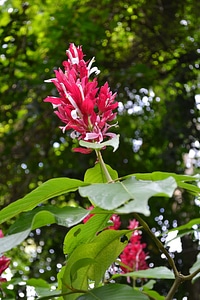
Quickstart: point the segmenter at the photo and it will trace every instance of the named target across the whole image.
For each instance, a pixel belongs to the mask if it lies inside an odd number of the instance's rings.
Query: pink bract
[[[128,244],[125,248],[120,256],[121,262],[128,267],[121,266],[122,272],[127,273],[133,271],[144,270],[149,268],[147,263],[146,261],[147,257],[147,253],[145,253],[144,248],[146,247],[146,243],[141,243],[141,236],[141,235],[139,231],[137,230],[133,231],[132,235]],[[134,219],[130,221],[129,220],[129,224],[128,229],[134,229],[138,227],[139,226],[139,222]]]
[[[115,100],[116,95],[111,92],[107,81],[100,89],[98,86],[97,77],[90,81],[89,77],[93,74],[97,75],[100,71],[95,67],[91,67],[94,61],[94,57],[89,61],[85,61],[81,46],[77,47],[72,43],[66,53],[68,60],[63,62],[64,71],[60,69],[55,71],[56,78],[49,79],[47,82],[53,82],[59,93],[59,97],[48,96],[44,101],[52,103],[53,107],[57,109],[55,113],[65,125],[61,128],[64,132],[67,130],[72,130],[71,137],[86,141],[97,143],[101,143],[106,139],[110,139],[116,136],[114,133],[110,132],[110,128],[115,125],[109,123],[114,120],[116,116],[116,112],[112,112],[118,107],[118,103]],[[80,147],[72,150],[86,154],[91,152],[93,150]]]
[[[110,219],[111,222],[112,220],[113,225],[107,227],[106,229],[118,230],[121,224],[120,217],[118,215],[114,214],[113,214]],[[95,215],[93,214],[89,214],[88,216],[83,219],[83,223],[85,223],[93,216]],[[95,207],[91,206],[87,209],[90,210],[91,210]]]
[[[3,282],[7,281],[5,278],[1,277],[2,273],[7,269],[10,263],[10,258],[5,257],[7,256],[2,255],[1,257],[0,255],[0,282]],[[0,238],[3,238],[4,236],[4,235],[1,229],[0,232]]]

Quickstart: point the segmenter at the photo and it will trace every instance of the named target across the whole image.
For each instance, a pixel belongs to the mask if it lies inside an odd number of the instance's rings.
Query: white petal
[[[78,119],[77,109],[76,111],[76,109],[71,111],[71,116],[74,120]]]
[[[44,80],[44,82],[51,83],[53,78],[51,79]]]
[[[80,136],[80,134],[78,132],[74,131],[72,132],[71,132],[70,136],[73,140],[74,139]]]
[[[53,109],[54,109],[60,106],[62,104],[53,104],[52,102]]]
[[[94,67],[90,69],[89,74],[90,76],[92,73],[96,73],[94,74],[97,75],[101,72],[100,71],[97,67]]]
[[[98,138],[99,134],[93,133],[86,133],[86,135],[84,139],[85,140],[89,140],[93,139]]]

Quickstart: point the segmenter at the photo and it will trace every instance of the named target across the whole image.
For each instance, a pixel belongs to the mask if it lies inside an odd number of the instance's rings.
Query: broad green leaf
[[[197,186],[193,184],[189,184],[184,182],[180,182],[179,180],[178,185],[179,187],[184,189],[190,192],[191,194],[196,195],[200,195],[200,187]]]
[[[193,234],[194,234],[194,231],[196,230],[192,229],[190,230],[185,230],[179,231],[177,235],[173,238],[168,240],[167,241],[165,244],[165,246],[167,246],[171,243],[170,242],[177,240],[177,242],[179,238],[181,238],[186,235]]]
[[[70,227],[75,225],[82,221],[89,213],[89,211],[80,207],[73,207],[69,206],[61,207],[57,207],[50,205],[41,206],[34,209],[28,212],[22,213],[19,217],[15,222],[9,229],[8,234],[12,234],[21,231],[31,228],[33,230],[40,227],[55,223],[66,227]]]
[[[164,172],[156,171],[157,172],[147,173],[136,173],[128,176],[134,176],[138,179],[145,180],[150,180],[154,181],[161,180],[165,179],[169,177],[173,177],[177,182],[181,181],[185,182],[194,181],[200,180],[200,177],[196,175],[194,176],[184,175],[173,173],[168,172]]]
[[[200,224],[200,218],[196,218],[191,220],[187,223],[183,225],[176,227],[168,231],[168,233],[172,232],[177,231],[177,234],[174,238],[174,236],[170,239],[167,240],[166,245],[167,245],[172,241],[178,238],[180,238],[184,236],[189,234],[193,234],[196,230],[192,227],[195,225]]]
[[[8,235],[0,239],[0,253],[5,252],[15,247],[21,243],[24,239],[28,237],[30,231],[40,227],[55,223],[64,226],[69,227],[74,225],[78,223],[83,220],[83,218],[87,216],[89,212],[83,208],[77,207],[68,207],[58,208],[50,205],[45,207],[39,207],[32,211],[22,214],[16,222],[10,227],[9,232],[10,235]]]
[[[192,280],[193,282],[198,278],[200,277],[200,252],[197,256],[197,257],[196,261],[190,269],[189,272],[190,270],[190,274],[191,274],[196,271],[199,270],[199,272]]]
[[[127,277],[144,278],[164,279],[174,279],[174,273],[166,267],[157,267],[153,268],[148,268],[150,269],[136,271],[123,274],[119,274],[113,275],[113,279],[114,278],[122,276]]]
[[[80,186],[84,186],[87,185],[83,182],[79,180],[67,178],[55,178],[47,181],[31,192],[24,197],[12,203],[0,211],[0,224],[13,217],[24,211],[28,211],[32,209],[38,205],[38,204],[42,203],[47,200],[60,195],[73,191],[77,190]]]
[[[26,281],[27,285],[34,286],[34,287],[39,286],[37,287],[49,288],[50,290],[50,284],[49,284],[44,280],[40,278],[41,279],[31,278]]]
[[[145,300],[149,300],[149,297],[148,297],[141,292],[136,290],[135,290],[129,286],[124,284],[109,284],[92,290],[85,294],[77,298],[77,300],[114,300],[112,299],[119,300]]]
[[[63,247],[64,254],[68,254],[68,256],[73,252],[75,248],[76,248],[81,244],[90,242],[97,236],[95,235],[109,225],[107,223],[110,218],[111,214],[107,214],[103,213],[105,214],[101,214],[93,216],[84,224],[81,224],[74,227],[68,232],[64,240],[64,249]]]
[[[94,143],[88,142],[81,140],[79,142],[80,146],[88,148],[97,150],[101,150],[103,148],[107,146],[112,146],[113,148],[113,152],[114,152],[118,149],[119,145],[119,135],[116,135],[115,137],[105,142],[99,143]]]
[[[52,297],[59,296],[60,294],[62,292],[54,289],[53,291],[51,285],[44,280],[40,278],[41,279],[32,278],[30,279],[26,281],[26,285],[31,286],[33,286],[35,290],[37,295],[37,299],[41,299],[42,300],[44,296],[46,300],[47,299],[52,299]]]
[[[161,180],[165,179],[169,177],[173,177],[176,181],[178,186],[189,191],[190,192],[196,195],[200,194],[200,188],[192,183],[192,182],[196,182],[200,181],[200,174],[197,174],[193,176],[176,174],[176,173],[161,172],[157,171],[158,172],[148,173],[138,173],[126,176],[127,177],[132,176],[134,176],[138,179],[145,180],[150,180],[154,181]],[[186,183],[188,182],[191,182],[191,184]]]
[[[137,181],[134,177],[130,177],[125,180],[121,182],[117,182],[106,184],[105,183],[99,184],[95,184],[84,187],[80,187],[79,191],[82,197],[88,197],[93,204],[101,208],[109,210],[114,210],[118,213],[125,213],[136,212],[141,213],[148,216],[150,213],[148,205],[148,199],[153,196],[158,196],[171,197],[177,185],[175,181],[172,177],[163,180],[157,181]]]
[[[104,231],[95,236],[95,237],[91,243],[83,244],[79,245],[72,253],[67,262],[67,266],[63,275],[62,281],[63,285],[62,291],[63,293],[71,291],[68,287],[72,287],[74,289],[88,290],[88,280],[94,281],[96,286],[100,282],[105,273],[107,269],[115,260],[123,250],[127,243],[127,241],[123,242],[121,241],[121,237],[126,234],[129,238],[131,234],[130,230],[124,230],[120,231],[112,230],[104,230]],[[68,295],[63,299],[71,300],[77,298],[77,295]],[[82,268],[76,268],[80,265],[77,261],[83,262],[85,258],[88,264],[84,265],[80,264]]]
[[[77,271],[82,268],[95,263],[94,259],[93,259],[89,257],[87,258],[82,258],[76,261],[72,266],[70,272],[70,276],[71,282],[75,281],[77,278]]]
[[[191,229],[194,225],[199,224],[200,224],[200,218],[196,218],[189,221],[189,222],[185,224],[172,229],[173,230],[168,231],[171,232],[169,231],[174,231],[178,230],[179,231],[187,229]]]
[[[21,243],[22,241],[26,239],[30,232],[30,229],[28,229],[21,232],[7,236],[4,237],[0,239],[0,253],[3,253],[15,247]]]
[[[100,163],[96,163],[94,167],[87,170],[84,177],[84,182],[89,183],[106,183],[107,181],[106,177],[102,169],[101,170],[101,165]],[[113,170],[109,165],[106,165],[108,171],[110,175],[113,180],[117,179],[118,177],[117,171]]]
[[[162,296],[157,292],[153,290],[150,290],[146,288],[143,288],[143,292],[149,296],[151,300],[154,300],[152,299],[157,300],[164,300],[165,298],[166,297]]]

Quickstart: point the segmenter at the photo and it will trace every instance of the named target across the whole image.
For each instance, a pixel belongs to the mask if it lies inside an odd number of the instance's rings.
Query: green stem
[[[181,283],[184,281],[183,276],[184,275],[180,274],[175,278],[175,280],[172,286],[165,299],[166,300],[172,300],[174,295],[176,292]]]
[[[181,284],[186,281],[191,280],[200,272],[200,268],[192,273],[193,274],[185,275],[179,273],[177,269],[174,261],[158,238],[153,234],[148,225],[137,213],[134,213],[134,217],[139,221],[140,225],[142,225],[143,228],[152,239],[155,243],[160,251],[165,254],[165,255],[168,260],[168,262],[171,267],[173,271],[175,276],[175,280],[166,297],[165,300],[172,300],[174,295]]]
[[[110,175],[104,162],[101,154],[100,150],[95,150],[96,152],[97,157],[100,164],[103,172],[105,175],[107,182],[112,182],[113,180]]]
[[[187,275],[183,275],[180,273],[177,275],[173,284],[165,299],[166,300],[172,300],[174,295],[176,292],[178,288],[183,282],[192,280],[200,271],[200,268],[198,269],[191,274]]]
[[[176,278],[176,275],[177,277],[179,273],[175,265],[174,261],[168,252],[164,247],[163,245],[157,237],[153,234],[148,225],[137,213],[134,213],[135,218],[139,221],[140,225],[142,225],[144,229],[152,239],[155,243],[160,251],[165,254],[165,255],[168,260],[168,262],[171,267],[172,268]]]

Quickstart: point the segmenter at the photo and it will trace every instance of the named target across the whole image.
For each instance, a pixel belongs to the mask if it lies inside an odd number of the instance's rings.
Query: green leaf
[[[191,194],[196,195],[200,195],[200,187],[197,186],[193,184],[189,184],[184,182],[178,182],[178,185],[179,187],[184,189],[190,192]]]
[[[94,143],[88,142],[81,140],[79,142],[80,146],[88,148],[97,150],[101,150],[103,148],[107,146],[112,146],[113,148],[113,152],[114,152],[118,149],[119,145],[119,135],[116,135],[115,137],[105,142],[99,143]]]
[[[27,230],[14,234],[7,236],[4,237],[0,239],[0,253],[3,253],[13,248],[19,244],[24,240],[26,239],[30,232],[30,229],[27,229]]]
[[[40,287],[49,288],[50,290],[50,285],[44,280],[40,278],[41,279],[31,278],[30,279],[26,281],[27,285],[33,286],[36,287],[36,286]]]
[[[135,290],[129,286],[124,284],[109,284],[92,290],[85,294],[77,298],[77,300],[111,300],[113,299],[118,300],[145,300],[149,300],[149,298],[141,292],[136,290]]]
[[[153,299],[156,300],[164,300],[165,298],[166,297],[162,296],[157,292],[153,290],[150,290],[146,288],[143,288],[144,293],[148,295],[149,297],[150,295],[150,299],[153,300]]]
[[[173,177],[177,182],[183,181],[184,182],[192,181],[196,181],[200,179],[200,177],[196,175],[194,176],[184,175],[173,173],[168,172],[164,172],[156,171],[157,172],[147,173],[136,173],[129,176],[134,176],[138,179],[145,180],[150,180],[154,181],[161,180],[165,179],[169,177]]]
[[[106,183],[107,181],[106,177],[101,167],[101,165],[100,163],[96,163],[94,167],[87,170],[84,177],[84,182],[89,183]],[[109,165],[106,165],[108,171],[112,179],[114,180],[118,178],[118,174],[117,171],[113,170]]]
[[[81,224],[74,227],[68,232],[64,240],[64,254],[68,254],[68,256],[73,252],[75,248],[76,248],[81,244],[90,242],[97,236],[95,235],[109,225],[107,223],[111,216],[111,214],[107,214],[103,213],[105,214],[96,215],[91,217],[85,224]]]
[[[197,257],[196,261],[190,269],[189,272],[190,270],[190,274],[191,274],[196,271],[199,270],[199,273],[192,279],[192,283],[193,282],[198,278],[200,277],[200,252],[197,256]]]
[[[20,216],[18,220],[10,227],[9,232],[10,235],[4,237],[0,239],[0,253],[5,252],[11,249],[21,243],[24,239],[28,237],[30,231],[40,227],[55,223],[64,226],[69,227],[73,226],[83,220],[88,214],[88,210],[78,207],[68,207],[58,208],[50,205],[43,207],[39,207],[30,212],[24,213]]]
[[[156,282],[157,281],[152,279],[150,280],[142,286],[144,288],[150,290],[152,290]]]
[[[194,225],[200,224],[200,218],[196,218],[189,221],[189,222],[183,225],[177,227],[170,230],[169,232],[177,230],[179,231],[187,229],[191,229]]]
[[[134,176],[138,179],[145,180],[150,180],[154,181],[161,180],[165,179],[169,177],[173,177],[176,181],[178,186],[186,190],[187,190],[195,195],[196,195],[200,194],[200,189],[198,186],[191,183],[189,184],[186,182],[199,182],[200,180],[200,174],[197,174],[193,176],[186,175],[182,175],[174,173],[163,172],[157,171],[158,172],[148,173],[138,173],[126,176],[125,178],[130,176]]]
[[[0,211],[0,224],[22,212],[31,210],[39,204],[42,203],[47,200],[60,195],[73,191],[77,190],[80,186],[84,186],[87,185],[83,182],[79,180],[67,178],[55,178],[47,181],[31,192],[24,197],[12,203]]]
[[[130,177],[125,180],[121,182],[116,182],[107,184],[103,183],[90,185],[85,187],[80,187],[79,189],[80,195],[84,197],[88,197],[93,204],[101,208],[110,210],[114,210],[118,213],[126,213],[135,212],[142,213],[148,216],[150,213],[148,206],[148,199],[153,196],[160,196],[171,197],[177,185],[175,181],[172,177],[163,180],[157,181],[137,181],[134,177]]]
[[[177,235],[172,238],[167,240],[166,245],[167,245],[172,241],[182,237],[189,234],[193,234],[196,230],[192,227],[195,225],[200,224],[200,218],[196,218],[189,221],[189,222],[183,225],[176,227],[172,229],[167,232],[168,233],[175,231],[178,231]]]
[[[31,286],[33,286],[35,290],[37,295],[37,299],[43,299],[43,296],[46,299],[52,299],[52,297],[59,296],[61,292],[62,291],[56,290],[57,289],[52,290],[52,286],[45,281],[46,280],[40,279],[32,278],[28,280],[27,279],[26,285]]]
[[[152,279],[150,280],[145,284],[142,286],[142,291],[149,296],[150,296],[150,299],[159,300],[164,300],[165,298],[165,297],[160,295],[157,291],[153,290],[152,290],[154,285],[156,284],[156,280],[152,280]]]
[[[20,216],[15,222],[9,229],[8,234],[15,233],[30,228],[33,230],[40,227],[51,224],[56,223],[61,226],[70,227],[75,225],[82,221],[89,213],[89,211],[80,207],[73,207],[69,206],[61,207],[57,207],[50,205],[42,206],[36,208],[31,211],[23,213]]]
[[[82,258],[76,261],[72,266],[70,272],[70,276],[71,282],[75,281],[77,278],[77,271],[82,268],[92,264],[93,263],[95,263],[94,259],[87,257],[89,258]]]
[[[107,269],[115,260],[123,250],[127,243],[121,241],[121,237],[126,234],[129,238],[131,234],[130,230],[123,230],[119,231],[113,230],[104,230],[104,231],[95,236],[95,237],[91,243],[83,244],[79,245],[72,253],[67,262],[67,266],[64,273],[62,280],[63,285],[62,292],[70,292],[70,288],[66,287],[73,287],[73,289],[86,290],[88,289],[88,280],[94,281],[96,286],[100,282]],[[65,299],[69,300],[76,299],[75,295],[67,295]],[[85,258],[87,264],[85,265],[81,263],[81,268],[76,268],[80,265],[76,262],[78,261],[83,262]],[[73,278],[71,277],[73,272]]]
[[[164,279],[175,279],[174,274],[173,272],[166,267],[157,267],[153,268],[148,268],[150,269],[136,271],[123,274],[119,274],[113,275],[113,278],[120,277],[120,276],[127,277],[143,278],[147,278]]]

